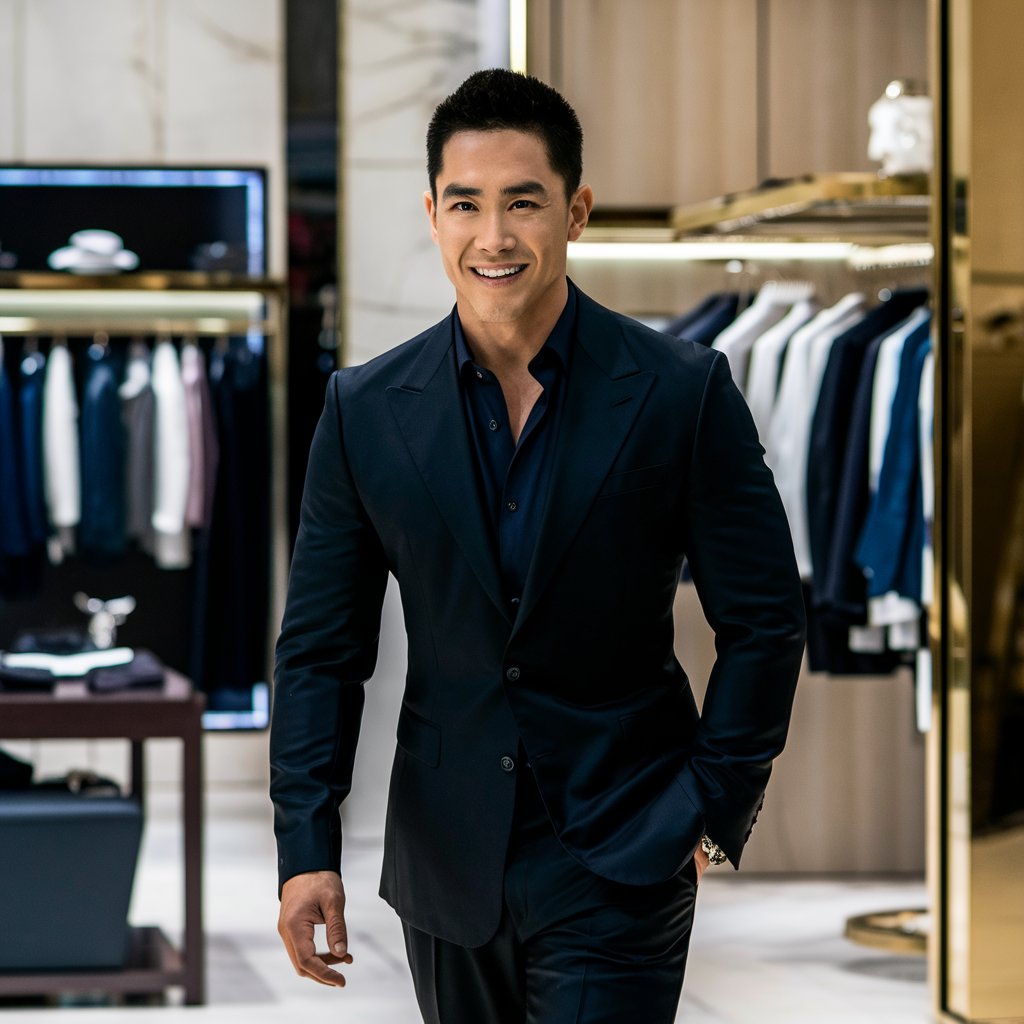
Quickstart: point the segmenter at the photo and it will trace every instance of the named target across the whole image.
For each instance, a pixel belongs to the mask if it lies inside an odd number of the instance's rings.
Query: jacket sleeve
[[[363,685],[375,668],[388,567],[380,541],[361,501],[346,456],[341,395],[345,371],[334,374],[328,386],[325,407],[312,442],[282,629],[276,648],[275,688],[270,740],[271,794],[274,806],[280,885],[295,874],[315,870],[339,870],[341,849],[340,804],[349,791],[364,697]]]
[[[804,604],[787,519],[747,406],[730,377],[725,358],[717,356],[711,366],[698,413],[688,488],[686,551],[693,578],[705,615],[715,634],[717,658],[711,674],[691,758],[679,781],[704,815],[706,831],[736,867],[761,804],[774,759],[784,747],[805,638]]]

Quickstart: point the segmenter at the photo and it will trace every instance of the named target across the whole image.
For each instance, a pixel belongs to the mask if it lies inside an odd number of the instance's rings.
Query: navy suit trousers
[[[404,924],[406,946],[420,1008],[425,1024],[618,1024],[629,1019],[651,1024],[671,1024],[676,1018],[692,926],[697,884],[693,860],[666,882],[640,886],[612,882],[595,875],[566,852],[553,832],[527,767],[519,781],[515,818],[505,873],[503,911],[496,934],[482,946],[469,948],[450,943]]]

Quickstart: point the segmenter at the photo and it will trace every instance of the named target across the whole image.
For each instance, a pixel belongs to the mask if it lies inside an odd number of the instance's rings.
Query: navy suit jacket
[[[486,942],[498,923],[519,764],[509,771],[521,742],[554,827],[566,850],[600,876],[626,883],[655,883],[679,871],[706,830],[738,866],[775,758],[785,741],[804,638],[802,597],[786,518],[747,409],[721,354],[664,336],[598,306],[581,292],[577,337],[554,456],[552,484],[532,564],[515,617],[501,591],[498,565],[479,495],[456,373],[452,317],[366,365],[342,370],[332,378],[312,448],[277,663],[271,759],[281,882],[299,872],[339,868],[341,840],[338,805],[348,791],[366,680],[375,666],[382,598],[389,571],[400,584],[410,655],[386,823],[382,895],[415,927],[468,947]],[[717,641],[718,655],[700,717],[686,675],[673,654],[673,599],[684,554]]]

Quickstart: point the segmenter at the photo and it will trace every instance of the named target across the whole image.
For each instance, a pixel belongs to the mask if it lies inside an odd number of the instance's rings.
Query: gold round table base
[[[844,936],[858,944],[895,953],[918,955],[926,955],[929,930],[929,911],[924,908],[916,908],[875,912],[847,919]]]

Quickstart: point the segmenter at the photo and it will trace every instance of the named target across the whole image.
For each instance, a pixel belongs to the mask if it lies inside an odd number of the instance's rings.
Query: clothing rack
[[[268,680],[272,655],[272,624],[281,618],[288,563],[286,517],[287,447],[285,435],[287,414],[286,287],[282,281],[186,272],[80,276],[40,272],[4,272],[0,274],[0,338],[5,336],[11,346],[35,339],[43,349],[53,341],[80,343],[99,336],[119,345],[132,340],[185,342],[205,340],[258,339],[258,355],[264,367],[266,440],[251,439],[266,454],[254,455],[271,468],[267,486],[269,509],[267,619],[265,651],[261,648],[259,680]],[[63,574],[59,596],[49,583],[41,598],[51,618],[73,612],[69,603],[65,609],[61,595],[70,587],[81,590],[85,568],[77,565],[53,570]],[[180,601],[182,622],[188,622],[193,599],[185,583],[164,574],[167,597],[173,605]],[[141,586],[148,569],[140,552],[122,572]],[[244,727],[260,726],[266,723],[240,712],[232,721]],[[226,717],[221,721],[208,711],[205,720],[209,727],[222,728],[230,724]],[[114,570],[104,569],[103,586],[117,586]],[[8,606],[9,613],[24,617],[29,611],[18,607],[16,601]]]

